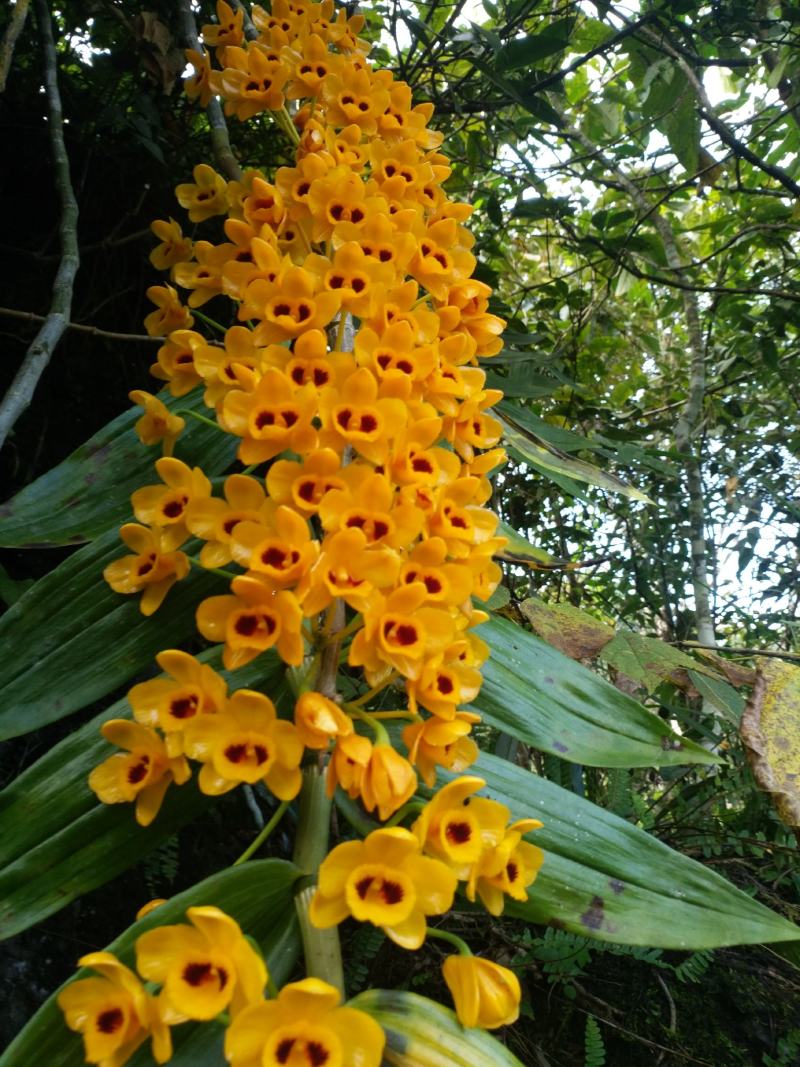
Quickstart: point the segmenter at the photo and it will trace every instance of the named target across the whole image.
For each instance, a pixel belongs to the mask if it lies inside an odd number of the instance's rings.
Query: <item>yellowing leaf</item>
[[[755,778],[761,787],[770,793],[780,818],[788,825],[800,828],[800,668],[778,659],[769,661],[759,668],[753,693],[742,718],[741,733]]]
[[[614,639],[614,629],[569,604],[549,604],[534,597],[522,602],[520,609],[533,628],[546,642],[572,658],[578,660],[594,658],[603,647]]]

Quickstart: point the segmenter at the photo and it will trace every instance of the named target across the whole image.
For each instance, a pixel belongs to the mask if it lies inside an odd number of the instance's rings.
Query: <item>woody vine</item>
[[[474,630],[488,616],[474,602],[488,600],[499,582],[497,517],[488,507],[491,473],[504,462],[500,424],[488,411],[500,398],[477,363],[500,351],[503,321],[488,311],[490,288],[475,279],[468,206],[449,199],[442,187],[450,172],[428,105],[413,105],[409,85],[370,65],[361,16],[303,0],[275,0],[270,14],[255,5],[250,18],[219,0],[216,23],[203,27],[204,50],[187,53],[194,68],[185,92],[205,108],[221,98],[227,116],[244,122],[267,113],[294,146],[295,164],[268,175],[254,168],[229,181],[204,162],[175,193],[191,224],[223,219],[224,241],[188,238],[174,219],[155,221],[152,261],[172,282],[147,290],[155,308],[144,323],[149,335],[164,338],[152,372],[176,398],[201,390],[209,415],[170,411],[158,397],[138,389],[130,397],[144,409],[136,428],[144,446],[162,445],[155,483],[136,490],[131,501],[135,519],[119,532],[131,552],[107,566],[104,579],[120,594],[139,597],[142,614],[152,615],[193,566],[215,573],[223,590],[196,606],[200,636],[224,647],[222,663],[232,673],[266,653],[280,657],[293,695],[292,721],[279,715],[269,693],[229,687],[219,672],[185,652],[168,648],[156,657],[164,676],[133,686],[128,696],[134,719],[110,719],[101,732],[119,750],[94,769],[89,784],[103,803],[133,803],[138,824],[150,826],[168,789],[182,787],[198,767],[197,784],[210,797],[261,782],[281,804],[241,862],[260,849],[293,801],[299,810],[294,858],[301,876],[295,893],[308,977],[277,991],[258,952],[234,919],[211,905],[189,908],[186,924],[157,926],[136,941],[136,974],[107,951],[81,958],[96,974],[67,985],[58,997],[68,1025],[82,1035],[88,1062],[118,1067],[147,1039],[158,1064],[172,1058],[172,1028],[191,1020],[226,1022],[225,1056],[234,1067],[264,1064],[378,1066],[385,1051],[385,1032],[367,1012],[339,1005],[344,994],[337,925],[347,918],[372,923],[402,948],[416,950],[430,934],[456,946],[442,968],[460,1020],[467,1027],[497,1028],[517,1019],[521,991],[513,971],[474,955],[461,939],[426,920],[447,914],[457,890],[499,916],[508,896],[524,902],[543,856],[524,836],[542,824],[531,818],[511,823],[507,807],[483,795],[484,780],[463,774],[479,754],[470,733],[479,716],[465,710],[479,692],[487,647]],[[239,466],[220,486],[179,458],[186,418],[200,418],[236,440]],[[384,826],[329,848],[330,803],[339,787]],[[220,294],[230,300],[230,318],[218,323],[199,309]],[[421,778],[431,799],[415,800]],[[338,681],[342,669],[348,679],[347,700]]]

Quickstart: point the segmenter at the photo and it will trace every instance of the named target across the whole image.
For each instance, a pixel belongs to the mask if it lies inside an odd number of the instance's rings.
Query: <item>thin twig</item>
[[[69,329],[108,339],[139,342],[145,342],[163,344],[165,338],[145,335],[130,334],[103,330],[98,327],[68,322],[64,324],[64,329]],[[8,308],[0,307],[0,315],[3,315],[32,322],[45,322],[48,318],[31,312]]]
[[[748,648],[733,648],[704,644],[693,641],[672,641],[667,643],[680,647],[711,650],[720,653],[728,653],[741,656],[759,656],[783,659],[800,663],[800,654],[779,651]]]
[[[53,151],[56,186],[61,203],[61,216],[59,227],[62,256],[54,281],[50,311],[28,350],[22,364],[0,405],[0,449],[17,420],[30,404],[39,381],[68,323],[72,304],[74,281],[79,265],[79,254],[77,236],[78,206],[71,183],[68,157],[63,136],[63,114],[57,79],[57,58],[47,0],[36,0],[36,10],[44,54],[44,78],[48,109],[48,123]]]
[[[17,0],[11,14],[0,49],[0,93],[4,93],[16,42],[25,24],[29,8],[30,0]]]

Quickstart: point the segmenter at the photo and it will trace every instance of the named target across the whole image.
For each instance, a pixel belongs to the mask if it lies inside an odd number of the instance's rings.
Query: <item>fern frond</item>
[[[597,1021],[593,1016],[589,1015],[586,1020],[585,1039],[585,1050],[584,1067],[604,1067],[606,1060],[606,1053],[603,1038]]]

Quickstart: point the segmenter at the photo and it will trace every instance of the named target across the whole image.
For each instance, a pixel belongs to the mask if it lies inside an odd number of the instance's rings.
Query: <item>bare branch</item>
[[[210,127],[212,147],[217,163],[229,179],[237,181],[242,180],[242,171],[232,149],[222,107],[217,97],[212,96],[207,106],[206,111]],[[191,6],[191,0],[180,0],[179,11],[183,34],[187,47],[203,55],[203,48],[198,37],[196,24]]]
[[[4,92],[16,42],[25,24],[29,8],[30,0],[17,0],[11,14],[0,49],[0,93]]]
[[[39,381],[66,327],[71,311],[74,281],[79,265],[79,254],[77,236],[78,206],[71,183],[69,161],[64,141],[62,107],[57,78],[57,57],[47,0],[35,0],[37,20],[42,40],[44,59],[44,78],[48,109],[48,122],[54,158],[56,185],[61,205],[61,217],[59,228],[61,247],[61,260],[55,277],[50,311],[28,350],[21,366],[0,405],[0,449],[17,420],[29,405]]]
[[[131,334],[104,330],[98,327],[71,322],[67,322],[63,328],[99,337],[114,340],[130,341],[163,344],[165,339],[156,336]],[[31,312],[8,308],[0,307],[0,314],[30,322],[46,322],[46,317]]]

